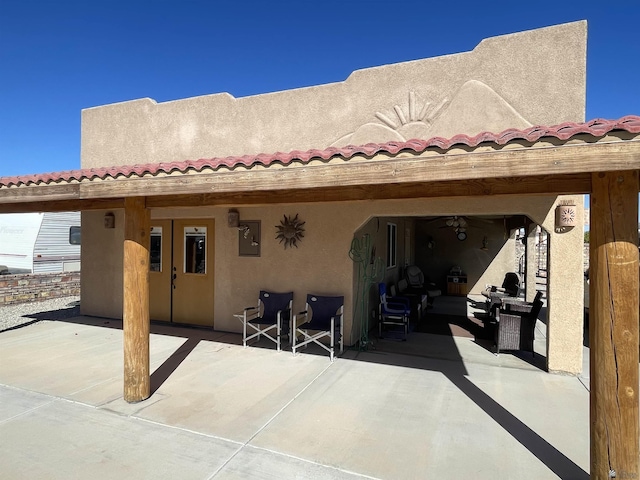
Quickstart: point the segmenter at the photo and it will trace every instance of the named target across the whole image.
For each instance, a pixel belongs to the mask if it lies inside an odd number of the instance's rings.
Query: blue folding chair
[[[409,322],[411,314],[411,309],[409,299],[401,297],[387,297],[386,288],[385,283],[379,283],[378,287],[380,296],[379,313],[379,337],[383,339],[383,327],[388,325],[393,326],[402,326],[404,333],[404,339],[405,341],[409,330]]]
[[[295,356],[298,348],[305,347],[310,343],[316,343],[330,353],[330,361],[334,360],[336,341],[340,346],[340,353],[343,353],[343,322],[344,296],[324,296],[308,294],[306,302],[306,307],[304,311],[294,315],[293,326],[292,350]],[[302,335],[302,341],[298,342],[298,335]],[[328,337],[328,346],[326,341]]]
[[[272,341],[276,343],[278,352],[281,350],[281,338],[285,336],[289,336],[291,315],[293,300],[293,292],[283,293],[276,293],[265,291],[260,291],[258,303],[257,307],[249,307],[244,309],[243,314],[243,346],[247,347],[247,342],[255,338],[259,340],[261,335],[263,335]]]

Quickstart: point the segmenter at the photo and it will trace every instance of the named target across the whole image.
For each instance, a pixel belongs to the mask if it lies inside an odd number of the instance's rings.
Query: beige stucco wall
[[[490,131],[584,120],[586,75],[586,21],[486,39],[470,52],[355,71],[345,82],[236,99],[225,93],[161,103],[146,98],[82,111],[82,168],[175,161],[380,142]],[[352,293],[355,279],[348,253],[353,235],[373,217],[525,214],[553,233],[553,210],[558,198],[541,196],[513,197],[453,198],[253,207],[236,206],[242,219],[262,221],[262,255],[258,258],[237,256],[237,230],[226,227],[226,207],[152,211],[152,218],[215,217],[215,329],[240,331],[232,313],[256,301],[258,289],[294,290],[296,311],[302,309],[306,292],[345,294],[347,343],[353,343],[351,332]],[[551,234],[550,298],[554,302],[549,311],[549,368],[555,370],[576,373],[581,365],[582,288],[581,267],[571,270],[582,259],[582,222],[573,231]],[[82,313],[119,318],[122,310],[123,213],[116,211],[117,227],[106,231],[102,225],[103,212],[83,213],[83,246]],[[472,293],[502,281],[505,271],[513,270],[510,240],[500,242],[496,233],[489,236],[493,258],[488,265],[465,255],[480,255],[476,250],[461,253],[473,279]],[[306,234],[298,249],[286,250],[275,239],[275,227],[283,216],[297,213],[306,223]],[[393,281],[399,272],[385,272],[385,278]],[[397,230],[402,239],[404,225]],[[472,231],[465,245],[471,245]]]
[[[583,257],[584,231],[582,221],[576,227],[563,231],[555,231],[555,207],[563,202],[571,202],[576,206],[577,218],[582,219],[584,215],[584,197],[580,195],[562,197],[541,223],[548,232],[552,232],[549,237],[548,300],[547,348],[548,352],[547,367],[551,371],[579,374],[582,370],[582,357],[584,285],[583,276]]]
[[[93,212],[82,212],[82,240],[81,251],[85,256],[82,260],[81,295],[81,312],[91,315],[113,318],[122,318],[123,300],[124,225],[124,216],[123,211],[115,211],[116,226],[112,229],[104,229],[104,212],[100,211]]]
[[[586,22],[577,22],[482,40],[474,51],[354,71],[345,82],[240,98],[223,93],[161,103],[147,98],[87,109],[82,112],[81,162],[83,168],[173,161],[320,148],[330,146],[438,136],[449,137],[461,133],[473,134],[486,130],[497,132],[507,128],[523,128],[538,124],[549,125],[567,121],[584,120],[585,100]]]

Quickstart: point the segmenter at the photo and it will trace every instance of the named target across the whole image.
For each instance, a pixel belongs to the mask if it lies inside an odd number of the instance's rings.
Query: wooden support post
[[[150,319],[149,314],[149,245],[150,215],[149,210],[145,208],[145,198],[133,197],[125,199],[124,281],[123,304],[124,362],[124,400],[130,403],[134,403],[147,399],[150,395],[150,373],[149,350]]]
[[[639,419],[639,399],[638,395],[639,377],[639,330],[638,231],[638,198],[639,184],[637,171],[592,173],[590,245],[590,412],[591,450],[591,478],[603,480],[616,479],[638,479],[640,474]]]

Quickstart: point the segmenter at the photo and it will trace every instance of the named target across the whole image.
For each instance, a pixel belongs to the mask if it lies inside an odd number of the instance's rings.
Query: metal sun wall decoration
[[[281,219],[280,225],[276,225],[277,233],[275,238],[280,240],[280,243],[284,243],[284,248],[287,249],[287,247],[292,246],[298,247],[297,242],[303,238],[305,229],[302,227],[306,222],[299,220],[297,213],[293,219],[291,216],[284,215],[283,221]]]

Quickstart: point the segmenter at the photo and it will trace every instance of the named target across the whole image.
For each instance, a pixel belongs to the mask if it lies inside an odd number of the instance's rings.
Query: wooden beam
[[[595,173],[592,177],[590,240],[590,383],[591,477],[597,479],[638,479],[640,474],[639,455],[639,399],[638,395],[639,377],[639,311],[638,212],[638,171]]]
[[[69,183],[63,182],[61,183],[39,184],[9,188],[5,187],[0,188],[0,200],[4,203],[21,203],[25,201],[31,201],[36,196],[40,202],[46,202],[60,200],[72,200],[80,198],[80,183]]]
[[[132,197],[143,191],[149,196],[196,194],[221,194],[251,192],[297,191],[310,189],[344,187],[359,188],[363,186],[383,187],[390,184],[401,185],[440,182],[458,182],[479,190],[488,179],[512,179],[504,182],[515,194],[514,188],[527,188],[527,177],[548,179],[592,172],[640,169],[640,140],[607,144],[571,145],[552,147],[434,155],[412,156],[405,154],[394,157],[380,155],[372,159],[353,159],[342,162],[302,165],[295,164],[282,168],[221,169],[213,172],[178,175],[121,178],[114,180],[80,184],[80,198]],[[513,186],[515,178],[523,184]]]
[[[82,211],[95,210],[111,210],[124,208],[124,198],[114,198],[83,200],[59,200],[47,201],[38,196],[35,201],[18,203],[0,203],[0,213],[16,213],[49,212]]]
[[[144,198],[135,197],[125,199],[124,281],[123,323],[124,343],[124,400],[131,403],[142,401],[150,396],[149,334],[150,330],[149,305],[149,248],[150,212],[145,206]]]
[[[372,193],[382,198],[404,198],[419,196],[485,195],[540,193],[566,194],[589,192],[591,172],[640,169],[640,139],[605,143],[584,143],[555,146],[524,145],[520,148],[488,149],[484,147],[469,149],[456,148],[449,152],[440,154],[430,151],[417,156],[404,151],[397,155],[380,154],[372,158],[357,156],[347,161],[335,160],[330,163],[314,162],[304,165],[295,163],[286,167],[220,169],[201,173],[189,172],[177,175],[135,176],[101,180],[86,180],[72,184],[37,185],[24,187],[0,187],[0,204],[5,212],[12,210],[10,204],[22,205],[35,202],[42,204],[58,201],[69,201],[68,206],[74,205],[73,200],[116,199],[138,195],[142,191],[156,203],[157,198],[173,196],[177,199],[195,195],[204,195],[216,202],[227,195],[235,204],[240,197],[260,203],[274,192],[289,203],[295,202],[370,199]],[[296,199],[291,199],[290,192],[295,192]],[[407,191],[401,194],[403,186]]]
[[[147,197],[147,208],[182,207],[224,205],[284,204],[389,199],[430,198],[438,197],[504,195],[574,194],[587,193],[591,190],[591,174],[572,174],[553,177],[540,176],[521,178],[508,178],[460,181],[403,184],[393,184],[318,188],[297,190],[261,191],[249,191],[237,193],[161,195]]]
[[[302,203],[388,199],[427,198],[437,197],[499,195],[573,194],[588,193],[591,189],[591,175],[583,173],[553,176],[536,176],[517,178],[504,178],[461,181],[449,181],[395,184],[350,186],[338,186],[319,188],[295,189],[285,189],[274,191],[255,191],[219,193],[196,193],[164,194],[147,197],[146,208],[183,207],[221,205],[240,205]],[[21,203],[0,203],[0,213],[52,212],[67,211],[110,210],[124,208],[124,198],[102,198],[46,201],[37,195],[31,199],[23,195]],[[140,179],[136,193],[145,188],[146,179]],[[41,185],[38,189],[48,187]],[[0,195],[0,202],[4,201]]]

